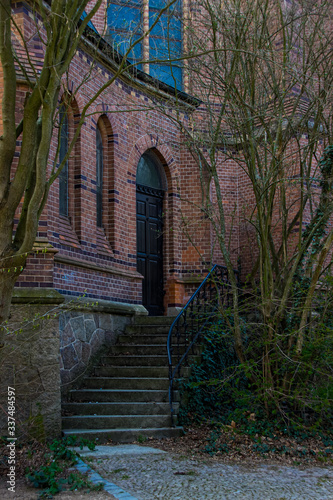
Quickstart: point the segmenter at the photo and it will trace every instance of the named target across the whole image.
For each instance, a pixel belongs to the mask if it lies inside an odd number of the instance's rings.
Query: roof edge
[[[186,104],[196,108],[202,104],[201,100],[190,95],[183,91],[181,91],[153,77],[134,66],[128,61],[126,61],[126,71],[118,78],[125,78],[131,76],[130,80],[133,84],[133,77],[144,85],[150,85],[154,88],[156,93],[162,93],[166,94],[174,99],[178,99]],[[123,56],[103,37],[88,26],[86,26],[83,36],[98,49],[107,63],[118,65],[123,62]],[[127,71],[130,75],[125,75]],[[166,96],[161,95],[162,98]]]

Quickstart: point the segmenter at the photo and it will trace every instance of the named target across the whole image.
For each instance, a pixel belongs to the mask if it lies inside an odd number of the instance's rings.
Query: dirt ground
[[[34,500],[39,498],[40,490],[31,486],[25,476],[27,467],[31,470],[38,470],[51,460],[46,458],[50,453],[46,445],[45,445],[36,442],[16,449],[16,477],[15,492],[8,491],[8,487],[6,474],[8,473],[8,465],[5,457],[7,452],[6,445],[0,446],[0,500]],[[73,499],[78,500],[84,499],[105,500],[115,500],[114,496],[104,491],[94,491],[92,492],[81,490],[79,491],[66,491],[59,493],[54,497],[58,500],[69,500]],[[64,469],[63,477],[66,477],[73,469]]]
[[[158,448],[168,452],[173,452],[185,456],[194,456],[200,458],[232,464],[260,463],[293,466],[300,466],[333,465],[333,448],[331,443],[325,443],[324,439],[319,437],[314,438],[296,439],[280,433],[270,437],[256,435],[252,438],[237,431],[237,427],[232,425],[226,427],[218,434],[212,434],[213,428],[205,425],[186,428],[185,436],[163,440],[149,439],[141,444]]]
[[[28,485],[26,481],[22,479],[17,480],[15,489],[15,493],[11,492],[7,490],[7,485],[3,483],[3,479],[1,476],[0,481],[0,496],[1,500],[35,500],[39,498],[39,490]],[[89,498],[95,500],[115,500],[114,496],[102,491],[100,492],[88,492],[76,491],[70,492],[63,492],[56,495],[56,500],[85,500]]]

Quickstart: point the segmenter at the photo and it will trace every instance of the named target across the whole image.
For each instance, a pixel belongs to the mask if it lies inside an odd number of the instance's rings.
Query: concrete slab
[[[83,457],[89,456],[96,457],[107,457],[129,455],[137,455],[144,454],[142,455],[153,454],[162,454],[166,453],[165,451],[151,447],[142,446],[129,444],[130,445],[121,445],[117,446],[103,445],[96,446],[95,450],[90,450],[86,447],[81,448],[77,447],[70,448]]]

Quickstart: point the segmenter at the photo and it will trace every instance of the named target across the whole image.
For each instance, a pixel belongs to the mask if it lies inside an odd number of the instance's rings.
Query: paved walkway
[[[123,445],[111,447],[97,447],[97,451],[87,453],[88,457],[83,453],[82,459],[87,463],[104,478],[121,488],[132,498],[140,500],[152,500],[156,499],[171,500],[202,500],[206,499],[219,500],[237,499],[274,500],[297,500],[301,499],[324,500],[333,499],[333,467],[316,467],[302,468],[263,464],[259,465],[233,465],[183,456],[150,448],[131,445]],[[125,500],[125,496],[118,496]]]
[[[54,498],[61,500],[113,500],[153,500],[157,499],[170,500],[235,500],[239,499],[268,500],[333,500],[333,467],[291,467],[276,465],[234,465],[226,464],[210,459],[205,460],[138,445],[122,445],[118,446],[98,446],[95,451],[79,451],[83,462],[79,462],[79,467],[90,470],[90,478],[97,482],[103,480],[106,491],[85,493],[79,492],[64,493]],[[0,485],[0,499],[29,500],[38,498],[38,491],[27,487],[21,482],[17,485],[16,494],[7,492],[4,484]]]

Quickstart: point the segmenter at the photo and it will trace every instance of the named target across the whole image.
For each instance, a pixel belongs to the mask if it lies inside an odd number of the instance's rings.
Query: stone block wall
[[[2,436],[8,436],[7,409],[8,386],[15,389],[15,435],[18,439],[18,443],[35,438],[42,441],[46,439],[60,437],[61,431],[60,365],[59,364],[59,316],[55,313],[63,301],[62,295],[53,290],[29,290],[29,298],[25,290],[16,290],[11,309],[11,317],[7,325],[6,347],[0,368],[1,391],[0,398],[0,431]]]

